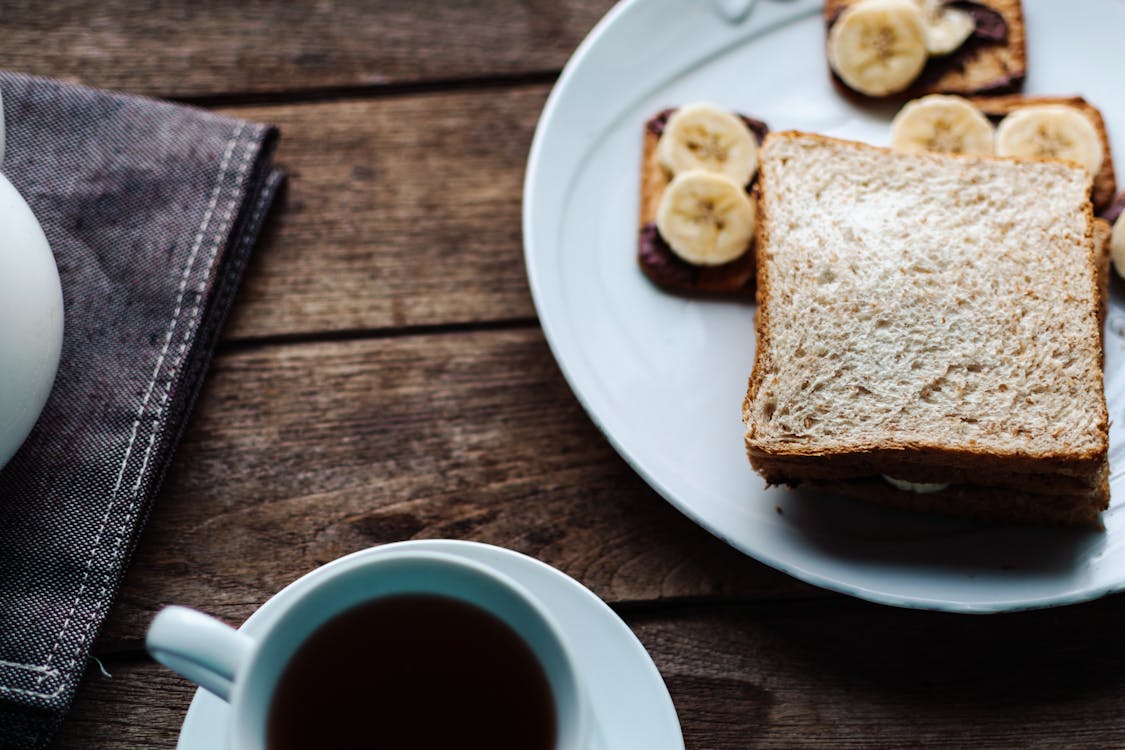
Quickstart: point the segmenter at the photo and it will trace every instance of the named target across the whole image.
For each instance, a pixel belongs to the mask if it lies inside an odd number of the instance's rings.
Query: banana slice
[[[1111,256],[1112,263],[1114,268],[1120,277],[1125,278],[1125,217],[1124,213],[1118,217],[1113,227],[1110,240]]]
[[[964,98],[944,95],[930,95],[907,103],[896,115],[891,126],[891,149],[907,152],[929,151],[972,154],[992,154],[994,150],[994,128],[981,111]]]
[[[1006,116],[999,125],[996,132],[996,153],[1000,155],[1027,158],[1057,158],[1069,160],[1082,166],[1094,176],[1100,170],[1104,157],[1104,149],[1097,130],[1091,121],[1080,111],[1067,105],[1039,105],[1021,108]]]
[[[698,103],[681,107],[670,116],[658,143],[657,154],[662,166],[673,175],[693,169],[701,169],[726,176],[741,185],[747,184],[758,168],[758,144],[747,125],[737,116],[727,111],[708,104]]]
[[[675,253],[689,263],[707,266],[720,265],[736,258],[746,251],[752,239],[756,220],[756,209],[741,185],[725,176],[697,169],[678,173],[667,187],[659,205],[656,218],[657,229]]]
[[[939,56],[949,54],[960,48],[972,34],[976,26],[974,18],[966,11],[946,5],[942,0],[919,0],[923,12],[924,32],[924,41],[927,52],[931,55]]]
[[[928,58],[925,40],[922,10],[914,0],[862,0],[845,9],[832,27],[827,40],[828,59],[832,68],[848,86],[868,96],[883,96],[904,90],[919,76]]]

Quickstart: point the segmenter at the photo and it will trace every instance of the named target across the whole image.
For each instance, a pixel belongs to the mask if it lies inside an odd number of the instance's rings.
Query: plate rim
[[[1061,607],[1094,600],[1125,589],[1125,578],[1088,588],[1074,588],[1042,596],[1003,598],[986,601],[960,599],[955,597],[908,596],[878,589],[814,570],[766,550],[755,548],[738,540],[706,520],[692,505],[679,498],[661,481],[645,468],[643,464],[604,423],[568,362],[560,354],[558,320],[545,307],[543,282],[537,273],[533,208],[538,201],[537,180],[546,151],[548,130],[563,100],[570,92],[576,74],[605,35],[633,9],[654,0],[619,0],[595,25],[574,51],[551,90],[537,122],[525,170],[522,200],[522,231],[525,269],[533,302],[549,348],[571,391],[587,415],[618,454],[663,499],[698,526],[749,557],[799,580],[833,592],[899,608],[967,614],[991,614]]]

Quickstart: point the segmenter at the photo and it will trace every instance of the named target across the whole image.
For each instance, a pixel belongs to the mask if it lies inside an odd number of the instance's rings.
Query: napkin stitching
[[[44,665],[22,663],[0,660],[0,666],[30,671],[43,673],[49,676],[58,676],[58,670]]]
[[[239,201],[240,196],[237,187],[232,193],[210,247],[199,287],[193,290],[196,300],[189,312],[185,328],[186,333],[180,343],[176,358],[170,366],[166,384],[163,389],[161,400],[153,415],[153,428],[166,407],[172,390],[172,380],[182,364],[188,348],[215,260]],[[131,490],[130,512],[136,507],[138,497],[157,436],[157,432],[154,428],[150,433],[149,439],[136,480]],[[254,152],[250,146],[257,131],[251,138],[244,151],[235,176],[235,185],[241,185]],[[120,527],[116,533],[111,551],[111,562],[116,563],[120,557],[126,528]],[[72,667],[77,661],[76,657],[86,639],[93,624],[93,618],[88,618],[86,627],[79,639],[75,655],[68,661],[67,668]],[[231,140],[236,142],[241,136],[243,125],[239,124]],[[167,353],[172,339],[168,336],[161,357]],[[99,589],[99,596],[107,592],[107,588],[104,582]],[[225,168],[220,177],[220,184],[225,176]],[[150,390],[156,386],[155,377]],[[185,291],[181,289],[180,300]],[[173,322],[179,314],[177,310]]]
[[[239,195],[237,189],[232,195],[224,212],[221,225],[215,235],[209,251],[201,283],[194,291],[195,302],[188,314],[187,328],[189,335],[184,336],[180,344],[165,386],[157,413],[162,413],[166,406],[172,390],[172,374],[178,371],[183,361],[192,338],[190,334],[195,325],[210,276],[221,242],[225,235],[238,202]],[[137,479],[131,491],[135,497],[140,490],[156,438],[156,431],[150,434],[149,441]],[[240,184],[248,168],[253,150],[247,146],[235,177],[235,185]],[[115,539],[114,556],[115,562],[119,552],[120,542],[124,535],[124,529],[119,529]],[[106,589],[103,584],[100,594]],[[251,142],[257,134],[251,135]]]
[[[151,380],[132,428],[131,438],[113,494],[115,499],[124,479],[125,471],[150,399],[158,383],[160,373],[182,314],[188,279],[195,268],[195,262],[218,203],[233,154],[245,125],[241,123],[234,129],[221,163],[216,185],[208,205],[208,209],[195,240],[180,281],[177,300]],[[137,496],[156,436],[156,430],[152,429],[137,480],[131,491],[129,511],[135,506]],[[111,502],[98,534],[94,549],[88,559],[86,574],[71,611],[75,609],[93,566],[93,561],[101,545],[101,534],[105,527],[110,511],[115,503]],[[237,198],[237,191],[226,210],[221,224],[215,235],[214,249],[208,260],[208,270],[213,262],[219,241],[225,233],[233,205]],[[46,663],[50,665],[67,631],[68,615],[51,654]],[[95,618],[87,618],[86,627],[79,637],[76,652],[81,649]],[[169,390],[165,389],[162,400],[153,414],[153,427],[167,402]],[[111,561],[116,562],[123,529],[119,529],[114,541]],[[239,177],[243,174],[253,149],[246,147],[240,164]],[[175,361],[169,371],[169,384],[180,362]],[[106,591],[104,582],[99,590],[99,596]],[[72,657],[67,666],[72,667],[75,661]],[[203,278],[204,288],[210,271]],[[197,299],[192,315],[199,307]],[[189,321],[189,332],[193,321]]]
[[[250,147],[256,132],[251,138],[243,152],[234,180],[235,188],[225,209],[219,226],[211,244],[198,287],[193,290],[195,302],[189,312],[185,327],[185,334],[180,343],[176,356],[169,369],[160,402],[152,416],[152,428],[136,481],[131,489],[129,513],[136,508],[138,497],[157,437],[156,422],[165,411],[172,389],[173,379],[183,362],[198,316],[209,279],[222,241],[225,237],[240,196],[237,186],[241,184],[251,160],[254,150]],[[86,626],[78,640],[74,653],[67,664],[68,670],[77,663],[76,657],[88,637],[95,618],[87,618]],[[120,557],[126,528],[122,525],[115,535],[110,553],[112,563],[116,564]],[[237,142],[241,137],[244,125],[240,123],[232,136],[232,142]],[[177,327],[176,320],[182,310],[179,302],[170,327],[170,332]],[[161,354],[161,359],[167,354],[172,339],[169,334]],[[180,288],[180,303],[184,298],[187,277],[186,273]],[[108,591],[104,581],[98,591],[99,597]],[[149,392],[156,387],[156,375],[160,368],[159,362]],[[225,166],[220,173],[220,186],[225,178],[226,172]]]
[[[47,676],[56,679],[60,676],[58,670],[45,665],[37,665],[12,662],[0,662],[0,666],[8,668],[19,669],[42,673],[35,683],[37,687]],[[63,691],[64,687],[61,683],[56,689],[50,692],[11,687],[0,685],[0,691],[9,693],[33,696],[48,699],[57,697]]]
[[[217,180],[191,250],[185,264],[178,291],[177,303],[170,320],[163,347],[156,363],[150,383],[133,424],[131,433],[110,501],[95,538],[94,546],[87,559],[84,576],[50,653],[42,665],[18,665],[42,673],[35,683],[36,688],[49,676],[57,677],[59,673],[51,665],[66,633],[89,579],[97,553],[101,546],[101,539],[116,501],[136,439],[142,421],[173,336],[179,317],[183,310],[183,301],[190,275],[207,230],[210,225],[230,165],[230,161],[245,124],[240,122],[229,139],[220,164]],[[51,692],[16,688],[0,685],[0,692],[16,693],[47,698],[57,697],[63,690],[62,684]],[[251,151],[248,147],[243,157],[244,164]],[[88,630],[92,621],[86,625]]]
[[[59,674],[59,670],[42,665],[32,665],[19,661],[7,661],[0,658],[0,667],[11,667],[17,669],[24,669],[35,672],[48,672],[55,675]]]

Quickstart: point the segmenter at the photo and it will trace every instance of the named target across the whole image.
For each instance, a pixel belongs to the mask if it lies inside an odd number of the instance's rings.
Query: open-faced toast
[[[880,97],[890,95],[912,98],[929,93],[950,93],[968,96],[1015,91],[1021,87],[1027,72],[1026,32],[1021,0],[978,0],[974,2],[916,2],[921,7],[948,9],[971,19],[972,27],[964,41],[945,54],[928,54],[915,76],[893,91],[883,93],[878,89],[863,90],[845,81],[839,72],[840,65],[832,51],[832,29],[849,8],[867,0],[826,0],[824,14],[828,39],[828,56],[835,80],[849,91],[861,95]]]
[[[656,221],[660,203],[672,178],[658,158],[658,146],[669,118],[675,111],[673,107],[661,111],[647,121],[644,128],[640,186],[640,208],[637,253],[638,264],[647,277],[655,284],[669,291],[741,297],[753,297],[755,268],[752,242],[747,243],[745,251],[735,259],[720,265],[696,265],[688,262],[675,253],[658,231]],[[759,144],[768,132],[767,124],[744,115],[739,116]],[[745,189],[756,205],[757,195],[756,175]]]

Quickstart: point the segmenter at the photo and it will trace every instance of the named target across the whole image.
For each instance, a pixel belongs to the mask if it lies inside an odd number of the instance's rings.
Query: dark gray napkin
[[[45,746],[68,708],[190,410],[249,253],[283,177],[269,166],[276,130],[186,107],[0,72],[9,135],[3,171],[24,197],[45,229],[60,272],[65,308],[65,332],[59,372],[46,408],[26,443],[0,474],[0,748],[36,748]]]

